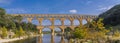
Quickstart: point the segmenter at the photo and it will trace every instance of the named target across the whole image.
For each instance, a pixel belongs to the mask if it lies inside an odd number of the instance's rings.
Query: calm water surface
[[[63,36],[51,36],[51,34],[45,34],[42,36],[32,38],[24,39],[25,40],[20,40],[12,42],[7,42],[10,43],[67,43],[67,42],[66,38],[65,40]]]

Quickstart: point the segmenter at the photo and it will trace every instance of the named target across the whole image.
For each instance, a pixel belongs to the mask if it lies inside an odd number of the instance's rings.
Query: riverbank
[[[26,38],[20,37],[22,38],[18,38],[8,39],[1,39],[0,42],[1,43],[9,42],[14,41],[25,39]]]
[[[20,37],[16,38],[8,39],[0,39],[0,43],[4,43],[9,42],[20,40],[28,38],[29,37],[26,36],[22,37],[18,38]],[[33,35],[35,36],[30,36],[32,37],[36,37],[40,35]]]

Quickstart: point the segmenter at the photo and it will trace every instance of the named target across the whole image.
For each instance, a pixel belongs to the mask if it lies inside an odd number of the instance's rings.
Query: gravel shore
[[[2,43],[14,41],[24,39],[22,36],[21,38],[17,38],[9,39],[0,39],[0,43]]]

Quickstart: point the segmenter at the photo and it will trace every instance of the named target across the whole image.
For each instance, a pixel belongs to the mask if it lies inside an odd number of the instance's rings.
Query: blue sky
[[[4,8],[6,10],[7,14],[81,14],[94,15],[98,15],[103,12],[105,12],[105,11],[110,9],[111,8],[115,5],[120,4],[120,0],[0,0],[0,7]],[[50,23],[47,19],[46,21],[43,21],[43,25],[50,25]],[[33,22],[31,23],[35,24],[39,24],[37,20],[33,20]],[[75,20],[74,24],[78,25],[79,24],[77,20]],[[66,24],[70,25],[69,24],[71,23],[66,20],[65,23]],[[57,22],[54,24],[58,24],[56,23],[61,24],[60,23],[59,21],[54,21]],[[85,20],[82,22],[85,23]],[[47,30],[46,28],[45,30]]]
[[[103,12],[104,12],[112,7],[117,4],[120,4],[120,0],[0,0],[0,7],[4,8],[5,10],[6,8],[7,13],[10,14],[86,14],[97,15]]]

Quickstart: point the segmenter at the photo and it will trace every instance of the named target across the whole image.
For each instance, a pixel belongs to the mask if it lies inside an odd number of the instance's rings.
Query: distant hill
[[[107,11],[99,15],[99,18],[104,18],[103,22],[105,25],[109,25],[114,26],[120,25],[120,4],[115,6],[114,7]]]

